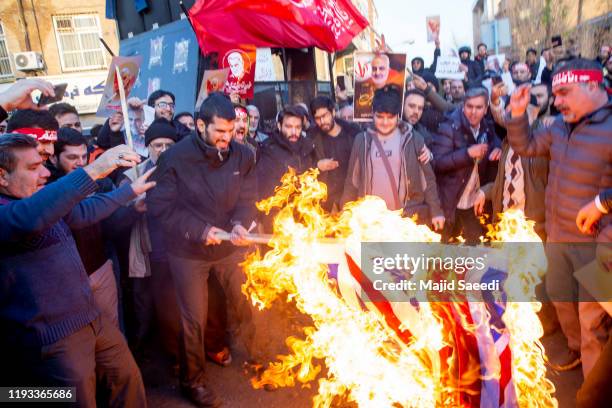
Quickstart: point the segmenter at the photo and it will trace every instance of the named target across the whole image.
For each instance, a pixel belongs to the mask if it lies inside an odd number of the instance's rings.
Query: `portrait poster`
[[[440,26],[440,16],[439,15],[435,16],[427,16],[426,19],[427,38],[427,42],[433,42],[437,37],[439,40]]]
[[[226,69],[208,70],[204,72],[198,96],[195,107],[196,111],[199,111],[201,105],[208,95],[215,92],[223,92],[229,73],[229,68],[224,68]]]
[[[380,53],[363,53],[359,52],[354,54],[354,120],[362,122],[371,121],[373,117],[372,108],[372,104],[374,93],[377,89],[380,89],[387,85],[395,86],[400,92],[403,100],[406,76],[406,65],[407,59],[406,54]]]
[[[137,79],[142,61],[142,56],[126,57],[118,56],[112,58],[107,77],[104,91],[96,115],[102,117],[107,117],[116,112],[121,112],[121,103],[118,84],[115,67],[118,66],[121,76],[123,82],[125,95],[127,100]]]
[[[249,99],[253,97],[255,77],[256,59],[256,46],[240,46],[219,53],[220,64],[218,64],[221,69],[229,68],[229,72],[227,80],[225,84],[224,92],[229,95],[236,94],[242,98]]]

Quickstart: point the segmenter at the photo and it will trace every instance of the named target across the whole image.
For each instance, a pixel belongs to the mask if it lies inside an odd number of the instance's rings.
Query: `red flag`
[[[348,0],[198,0],[188,13],[195,28],[200,47],[207,53],[227,49],[238,44],[249,44],[258,47],[274,47],[303,48],[313,46],[331,52],[344,49],[356,35],[368,26],[368,22]]]

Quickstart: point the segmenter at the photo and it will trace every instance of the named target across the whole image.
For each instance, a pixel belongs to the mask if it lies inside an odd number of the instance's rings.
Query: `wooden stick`
[[[273,235],[271,234],[248,234],[247,239],[252,242],[258,244],[269,244],[272,239]],[[333,238],[321,238],[316,241],[317,243],[326,244],[334,244],[342,242],[341,240]],[[229,241],[231,233],[226,232],[218,232],[214,235],[218,238],[225,241]]]
[[[119,87],[120,100],[122,113],[124,117],[124,126],[126,134],[127,143],[130,148],[134,149],[133,138],[132,139],[131,128],[129,122],[127,104],[124,86],[121,76],[118,63],[115,66],[116,75]]]

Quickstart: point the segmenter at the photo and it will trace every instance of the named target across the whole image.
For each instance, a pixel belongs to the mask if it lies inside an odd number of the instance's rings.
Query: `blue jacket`
[[[79,169],[42,189],[30,197],[22,200],[0,195],[0,343],[20,347],[34,347],[53,343],[77,331],[91,322],[98,316],[89,285],[88,278],[69,228],[82,228],[106,218],[120,206],[136,197],[129,185],[107,194],[100,194],[85,198],[96,191],[97,185],[84,170]]]
[[[477,142],[473,135],[468,121],[463,112],[462,106],[451,113],[447,121],[443,122],[440,126],[437,133],[433,138],[432,150],[434,155],[434,170],[436,174],[439,195],[446,219],[450,222],[454,222],[456,207],[471,175],[475,160],[468,155],[468,148]],[[495,132],[494,126],[485,118],[480,122],[479,137],[486,133],[489,147],[486,156],[478,163],[478,168],[481,186],[495,180],[497,172],[497,162],[489,162],[488,157],[494,148],[501,147],[501,142]]]

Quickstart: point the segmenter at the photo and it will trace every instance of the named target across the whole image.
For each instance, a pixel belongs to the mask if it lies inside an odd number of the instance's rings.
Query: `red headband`
[[[18,133],[28,135],[34,137],[37,141],[42,142],[57,142],[57,131],[53,130],[48,130],[40,128],[20,128],[14,130],[13,133]]]
[[[601,70],[567,70],[559,73],[553,76],[552,85],[553,87],[561,85],[571,84],[576,83],[585,83],[592,82],[603,83],[603,74]]]

